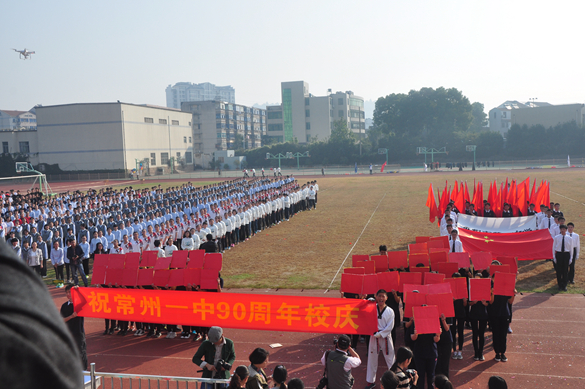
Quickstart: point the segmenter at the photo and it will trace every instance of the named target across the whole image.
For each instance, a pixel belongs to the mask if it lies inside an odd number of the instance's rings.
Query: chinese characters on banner
[[[72,289],[72,297],[75,310],[79,316],[153,323],[174,323],[195,326],[217,326],[243,329],[344,334],[371,334],[377,331],[376,303],[363,300],[352,299],[242,294],[132,289],[88,288]]]

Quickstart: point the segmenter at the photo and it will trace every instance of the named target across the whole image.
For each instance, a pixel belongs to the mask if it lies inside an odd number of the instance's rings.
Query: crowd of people
[[[551,256],[547,261],[552,261],[556,274],[558,291],[567,291],[568,285],[575,283],[575,264],[580,254],[580,235],[574,231],[575,225],[572,221],[567,224],[563,213],[560,209],[560,203],[551,202],[550,205],[540,204],[540,212],[536,212],[535,204],[528,203],[527,216],[536,216],[536,225],[539,230],[548,230],[553,240]],[[463,252],[463,247],[458,238],[457,223],[459,212],[452,200],[445,209],[445,213],[440,222],[440,236],[448,236],[453,252]],[[515,214],[510,204],[504,202],[504,208],[502,212],[502,217],[522,216],[520,212]],[[484,201],[483,217],[496,217],[489,202]],[[465,202],[465,214],[478,216],[473,203]]]
[[[22,194],[18,191],[0,192],[1,216],[0,237],[9,241],[16,254],[42,277],[47,277],[47,260],[54,267],[57,280],[78,284],[80,276],[86,287],[92,257],[96,254],[109,253],[119,254],[157,250],[161,256],[171,256],[174,250],[195,250],[202,247],[210,251],[224,252],[249,239],[261,231],[288,220],[298,212],[316,209],[319,188],[316,181],[300,184],[291,176],[274,178],[235,179],[197,188],[190,183],[165,189],[159,186],[141,190],[130,187],[122,189],[107,188],[83,193],[79,191],[62,193],[56,196],[44,196],[36,191]]]

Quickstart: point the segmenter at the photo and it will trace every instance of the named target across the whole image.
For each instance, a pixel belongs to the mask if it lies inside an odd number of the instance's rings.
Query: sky
[[[207,82],[235,87],[237,103],[248,105],[280,102],[280,82],[305,80],[313,95],[324,95],[330,87],[334,92],[350,90],[368,100],[427,87],[456,87],[473,102],[483,102],[487,111],[507,100],[527,101],[532,98],[554,104],[585,103],[584,47],[582,18],[585,13],[585,1],[421,1],[347,1],[343,0],[321,1],[230,1],[151,1],[39,1],[22,0],[3,3],[0,27],[0,109],[28,110],[37,104],[50,105],[71,103],[120,101],[128,103],[166,105],[165,88],[177,82]],[[37,51],[30,60],[21,60],[11,48]]]

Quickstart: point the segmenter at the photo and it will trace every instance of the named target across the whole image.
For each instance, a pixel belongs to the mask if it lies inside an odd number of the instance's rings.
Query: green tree
[[[244,149],[244,139],[242,134],[236,134],[234,140],[234,150]]]
[[[488,123],[487,120],[487,115],[484,110],[484,104],[477,102],[472,103],[472,122],[470,126],[470,130],[478,132],[480,131],[484,131]]]
[[[346,120],[340,119],[334,122],[330,137],[328,142],[341,142],[355,139],[353,134],[348,127]]]

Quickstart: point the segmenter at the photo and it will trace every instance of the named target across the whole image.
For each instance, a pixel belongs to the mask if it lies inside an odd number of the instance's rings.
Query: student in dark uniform
[[[413,332],[411,336],[412,341],[414,341],[414,357],[419,380],[417,387],[419,389],[424,389],[426,380],[428,389],[433,389],[433,384],[435,371],[437,360],[437,343],[440,339],[440,334],[419,334],[417,333],[414,321],[412,321]]]
[[[439,341],[437,344],[437,362],[435,370],[435,375],[444,375],[448,378],[449,374],[450,356],[452,344],[452,335],[450,330],[450,326],[451,318],[446,318],[444,314],[441,314],[440,319],[441,329],[441,333]]]
[[[508,203],[504,203],[504,209],[502,212],[502,217],[514,217],[513,212],[510,208],[510,206]]]
[[[470,315],[472,331],[472,343],[475,351],[474,358],[477,361],[484,361],[483,351],[485,342],[485,331],[487,326],[488,316],[487,308],[490,302],[483,300],[481,301],[470,301],[469,304],[471,306]],[[482,278],[482,273],[475,273],[475,278]]]
[[[66,323],[73,338],[79,349],[83,369],[88,370],[88,365],[86,349],[86,343],[84,327],[84,318],[78,316],[74,309],[71,299],[71,290],[74,286],[69,284],[66,288],[66,294],[68,301],[63,304],[60,310],[61,315]]]
[[[509,296],[493,295],[493,292],[490,304],[490,325],[492,330],[493,346],[495,353],[495,361],[507,362],[507,358],[505,354],[506,350],[508,329],[511,316],[510,305],[513,303],[515,296]]]
[[[531,203],[530,202],[527,212],[527,216],[532,216],[536,214],[535,208],[535,204]]]
[[[453,323],[451,326],[451,329],[453,353],[452,359],[463,359],[462,352],[463,345],[464,341],[464,324],[466,316],[467,299],[454,299],[454,308],[455,316],[453,319]],[[451,277],[456,278],[462,277],[460,273],[455,273]],[[457,351],[457,345],[459,345],[459,351]]]
[[[491,206],[490,203],[486,202],[484,206],[483,218],[484,217],[496,217],[496,216],[493,210],[491,210]]]
[[[467,208],[466,214],[476,216],[478,216],[478,214],[474,207],[474,206],[475,205],[470,203],[468,209]]]

